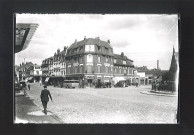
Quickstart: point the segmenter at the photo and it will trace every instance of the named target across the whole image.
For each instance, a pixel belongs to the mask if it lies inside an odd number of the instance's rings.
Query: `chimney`
[[[58,49],[57,52],[58,55],[60,53],[60,49]]]
[[[157,60],[157,69],[159,69],[159,60]]]
[[[110,44],[110,40],[106,41]]]
[[[122,51],[121,53],[121,57],[123,58],[124,57],[124,53]]]
[[[64,46],[64,51],[66,54],[67,47],[68,46]]]
[[[101,38],[97,37],[94,39],[101,40],[99,39]]]
[[[86,36],[84,36],[84,42],[86,40]]]
[[[77,43],[77,39],[75,39],[75,43]],[[85,39],[84,38],[84,40],[85,40]]]

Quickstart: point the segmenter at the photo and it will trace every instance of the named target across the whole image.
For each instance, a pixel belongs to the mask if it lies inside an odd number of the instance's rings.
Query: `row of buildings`
[[[113,79],[119,81],[121,80],[130,83],[132,83],[136,81],[141,82],[140,80],[143,80],[142,84],[149,84],[149,77],[141,76],[134,67],[133,60],[129,59],[122,51],[121,54],[114,54],[114,51],[110,44],[110,40],[106,41],[102,41],[99,37],[95,38],[86,38],[86,36],[83,40],[79,41],[75,40],[73,44],[69,47],[65,46],[63,50],[61,51],[58,49],[54,56],[47,58],[42,61],[42,74],[46,81],[50,78],[63,77],[69,80],[73,79],[76,80],[84,80],[86,84],[90,84],[98,82],[107,83],[112,81]]]
[[[53,83],[57,85],[62,85],[62,82],[64,79],[69,80],[80,80],[91,86],[91,84],[99,82],[104,83],[110,83],[108,82],[114,83],[120,81],[125,81],[125,83],[131,84],[137,82],[144,85],[150,84],[154,74],[147,74],[139,68],[135,68],[132,60],[127,57],[122,51],[121,54],[114,54],[114,51],[110,43],[110,40],[106,41],[102,41],[99,37],[95,38],[88,38],[84,37],[84,39],[80,41],[75,40],[73,44],[70,47],[64,46],[63,50],[58,49],[54,54],[54,55],[50,57],[43,60],[41,66],[35,65],[31,64],[31,68],[23,68],[26,66],[20,66],[20,71],[25,70],[23,77],[30,81],[35,81],[44,82],[49,80]],[[157,69],[156,71],[160,72],[160,69]],[[21,79],[21,73],[20,76]],[[32,70],[30,71],[27,70]]]

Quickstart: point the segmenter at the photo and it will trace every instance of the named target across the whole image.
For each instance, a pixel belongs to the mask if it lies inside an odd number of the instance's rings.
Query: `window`
[[[80,66],[79,69],[80,69],[80,73],[83,73],[83,66]]]
[[[81,46],[80,49],[80,51],[83,51],[83,46]]]
[[[79,60],[80,63],[84,62],[83,61],[83,57],[80,57]]]
[[[87,56],[87,62],[93,62],[93,55],[89,54]]]
[[[106,66],[105,69],[105,73],[108,73],[108,66]]]
[[[92,73],[92,67],[93,66],[89,65],[87,67],[87,73]]]
[[[133,74],[133,70],[129,68],[128,71],[129,74]]]
[[[126,64],[126,61],[123,61],[123,64]]]
[[[102,57],[98,56],[98,62],[101,62],[101,58]]]
[[[72,67],[68,67],[67,70],[68,74],[70,74],[70,68]]]
[[[114,59],[114,63],[116,63],[116,59]]]
[[[105,47],[105,52],[108,53],[108,49],[109,48]]]
[[[108,64],[108,58],[106,56],[106,61]]]
[[[113,71],[113,67],[111,67],[111,73]]]
[[[121,75],[121,69],[120,67],[119,72]]]
[[[99,52],[100,50],[101,52],[101,47],[99,46],[97,46]]]
[[[126,74],[126,69],[124,69],[124,74]]]
[[[88,52],[94,52],[95,50],[94,45],[85,45],[85,51]]]
[[[117,73],[117,69],[115,69],[115,73]]]
[[[98,65],[98,73],[101,73],[101,66]]]
[[[77,73],[77,66],[75,66],[75,73]]]

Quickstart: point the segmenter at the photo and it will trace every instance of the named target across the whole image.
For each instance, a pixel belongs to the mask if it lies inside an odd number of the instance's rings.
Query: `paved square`
[[[65,123],[147,123],[145,124],[152,123],[176,123],[176,119],[177,107],[178,100],[177,95],[173,96],[166,96],[148,95],[140,93],[146,91],[150,91],[151,86],[141,86],[139,87],[131,86],[123,88],[114,88],[96,89],[92,88],[80,89],[73,89],[59,88],[51,86],[48,86],[48,91],[49,89],[53,98],[53,102],[48,102],[48,110],[55,114]],[[31,89],[29,95],[34,98],[33,102],[38,106],[43,109],[40,99],[40,94],[43,87],[36,83],[31,85]]]

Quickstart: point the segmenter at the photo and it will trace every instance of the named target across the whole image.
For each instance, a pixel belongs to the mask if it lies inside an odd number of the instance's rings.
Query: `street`
[[[145,91],[150,91],[151,87],[150,85],[148,86],[141,86],[139,87],[131,86],[123,88],[99,88],[73,89],[61,88],[50,86],[47,87],[51,94],[54,102],[48,101],[48,110],[56,115],[65,123],[93,123],[91,124],[100,123],[135,123],[140,124],[144,123],[148,124],[149,123],[176,123],[176,118],[177,104],[178,100],[177,96],[164,96],[150,95],[139,93]],[[34,98],[33,102],[38,106],[43,109],[42,104],[40,98],[40,94],[43,87],[38,83],[31,83],[31,89],[28,93],[30,97]]]

